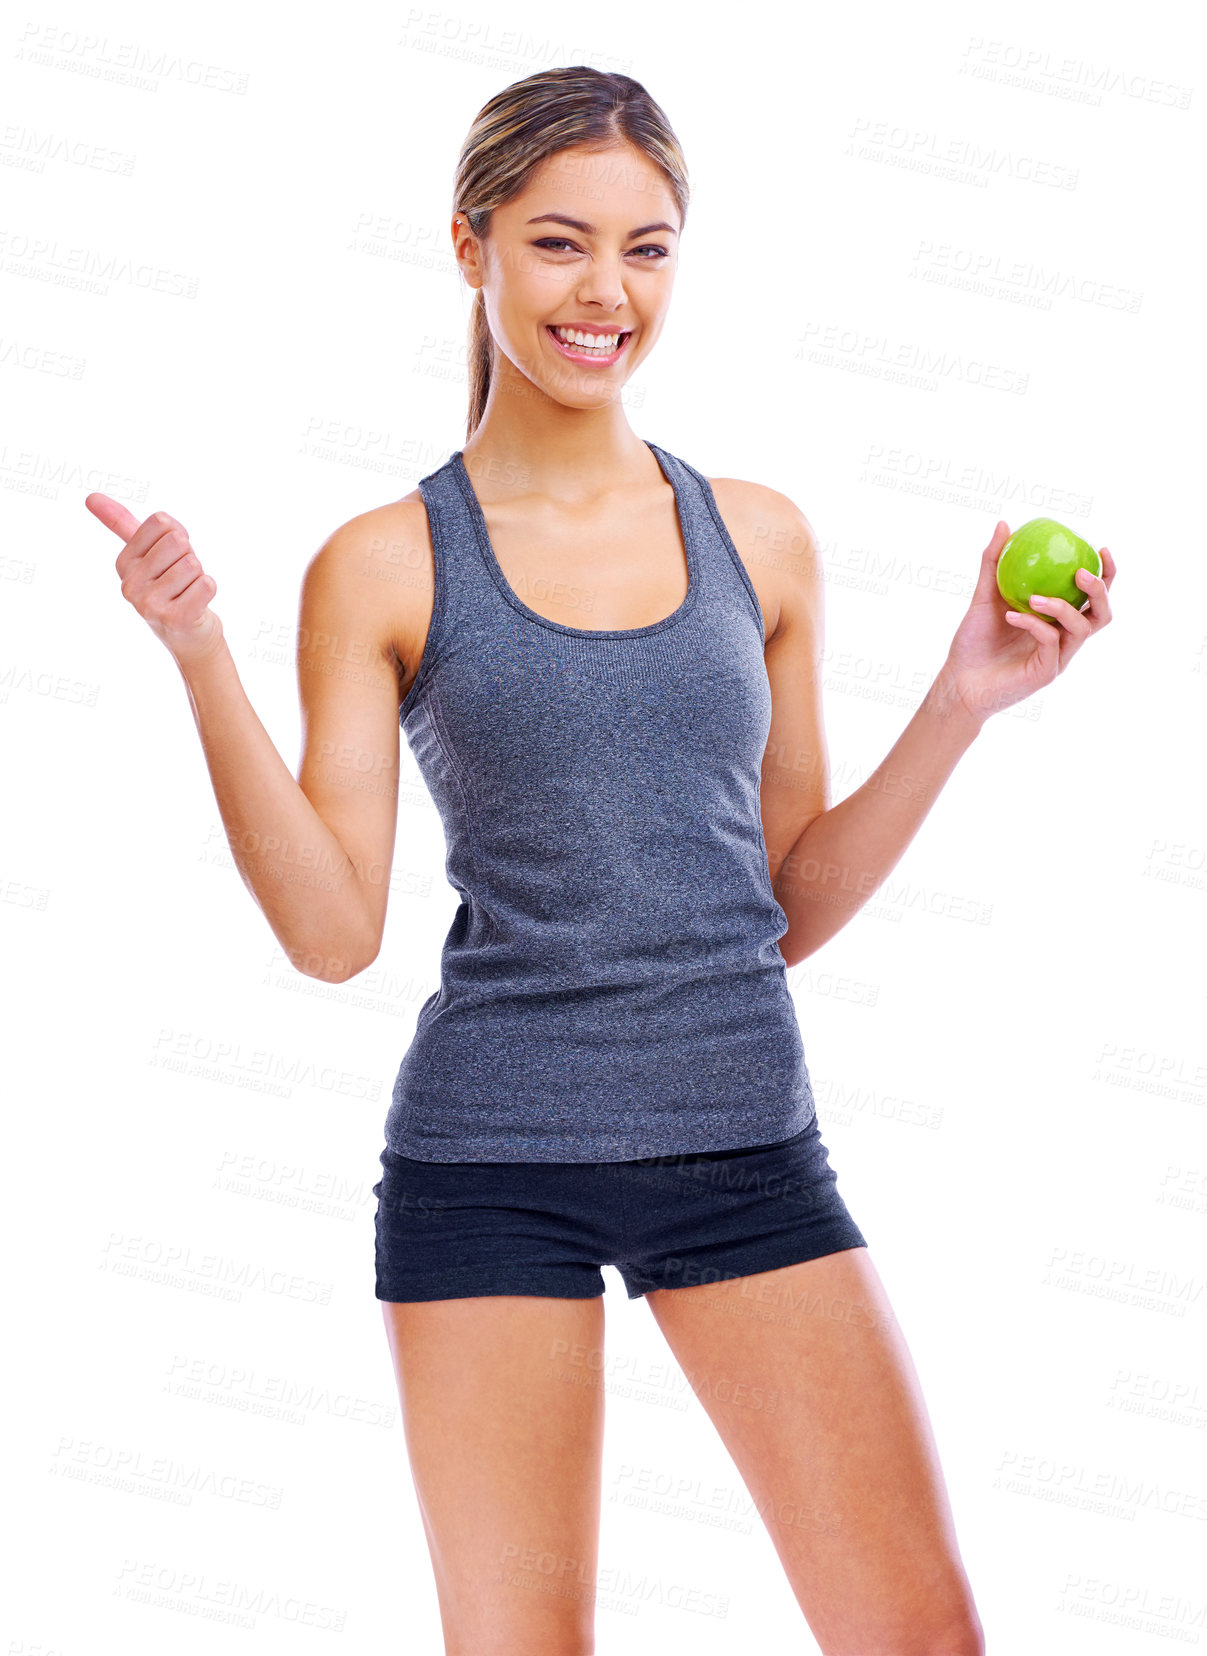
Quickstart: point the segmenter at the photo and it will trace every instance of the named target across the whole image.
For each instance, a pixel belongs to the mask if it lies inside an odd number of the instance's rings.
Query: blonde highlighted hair
[[[455,176],[454,211],[463,215],[476,238],[487,238],[493,209],[520,195],[543,160],[573,145],[602,150],[625,141],[644,153],[665,175],[684,222],[690,191],[684,155],[663,111],[639,82],[625,75],[580,65],[545,69],[512,84],[491,98],[477,114],[462,147]],[[492,378],[493,346],[481,288],[474,295],[468,337],[469,397],[466,433],[467,442],[482,419]]]

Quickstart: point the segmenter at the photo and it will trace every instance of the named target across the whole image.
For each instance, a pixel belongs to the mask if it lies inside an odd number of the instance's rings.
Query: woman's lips
[[[606,355],[593,352],[585,352],[581,348],[567,344],[557,337],[552,326],[546,324],[546,330],[554,345],[562,355],[579,364],[600,367],[606,367],[616,362],[624,351],[633,330],[623,331],[614,351]]]

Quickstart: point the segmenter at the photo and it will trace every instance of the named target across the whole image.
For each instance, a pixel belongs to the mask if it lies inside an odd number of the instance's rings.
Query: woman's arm
[[[780,941],[781,953],[789,967],[814,952],[840,930],[870,898],[896,866],[940,792],[980,728],[957,698],[944,694],[944,679],[940,674],[882,764],[848,797],[818,814],[785,850],[768,848],[774,892],[788,919],[788,929]]]
[[[773,890],[789,921],[779,946],[787,966],[796,965],[836,934],[870,898],[895,867],[979,727],[959,701],[944,695],[938,679],[879,768],[837,806],[831,803],[829,761],[822,706],[825,631],[823,565],[809,521],[784,497],[775,495],[764,501],[782,521],[776,541],[792,550],[776,579],[776,624],[764,651],[774,708],[761,785],[762,814]]]
[[[298,668],[305,751],[296,781],[248,700],[216,614],[207,607],[217,586],[203,570],[183,528],[166,513],[155,513],[141,524],[116,501],[94,493],[86,498],[90,510],[126,543],[116,562],[124,594],[170,651],[183,678],[234,861],[280,944],[300,973],[329,982],[343,982],[369,965],[380,948],[396,824],[399,743],[397,658],[383,619],[382,584],[372,578],[372,562],[383,544],[381,518],[399,507],[363,514],[336,531],[313,557],[304,577],[300,609]]]
[[[837,805],[831,804],[828,759],[822,712],[824,610],[822,564],[807,520],[788,502],[780,506],[782,542],[801,550],[778,581],[778,621],[764,653],[774,701],[772,727],[763,769],[762,806],[772,887],[789,921],[779,948],[790,967],[816,951],[853,917],[894,869],[955,767],[989,717],[1052,681],[1084,641],[1112,618],[1106,594],[1116,570],[1108,549],[1102,547],[1103,577],[1079,571],[1078,583],[1091,599],[1086,612],[1055,599],[1044,605],[1050,620],[1009,610],[996,589],[996,566],[1010,528],[1000,521],[982,555],[976,589],[944,663],[898,741],[872,775]]]

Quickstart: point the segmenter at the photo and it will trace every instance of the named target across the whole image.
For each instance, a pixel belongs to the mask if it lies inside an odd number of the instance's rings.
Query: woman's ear
[[[480,243],[461,214],[454,214],[452,222],[452,234],[455,258],[462,275],[471,288],[478,289],[484,284],[480,260]]]

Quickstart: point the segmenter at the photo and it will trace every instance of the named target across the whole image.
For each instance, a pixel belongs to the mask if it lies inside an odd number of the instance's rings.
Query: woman
[[[299,658],[306,749],[296,783],[246,700],[210,602],[216,590],[176,520],[158,512],[142,523],[101,494],[86,503],[126,543],[117,560],[123,592],[171,650],[185,679],[235,860],[280,942],[304,974],[343,982],[373,962],[382,942],[395,824],[400,722],[443,818],[450,882],[462,897],[442,954],[441,989],[422,1007],[387,1116],[376,1222],[377,1280],[449,1653],[592,1651],[604,1395],[596,1380],[604,1336],[602,1263],[620,1268],[630,1297],[644,1297],[756,1500],[810,1628],[832,1656],[964,1656],[984,1646],[916,1373],[863,1236],[840,1196],[819,1128],[785,969],[829,940],[885,880],[984,720],[1050,682],[1109,613],[1113,561],[1078,577],[1088,608],[1051,600],[1029,616],[1005,608],[994,581],[1004,522],[983,552],[974,596],[932,686],[882,767],[845,801],[831,805],[821,706],[822,580],[808,521],[787,497],[758,484],[712,478],[630,430],[621,392],[657,342],[670,302],[689,191],[681,151],[658,105],[630,78],[579,66],[536,73],[495,96],[477,116],[460,157],[451,230],[458,266],[474,291],[467,442],[405,498],[356,517],[329,537],[305,572]],[[731,321],[718,311],[701,352],[724,350]]]

